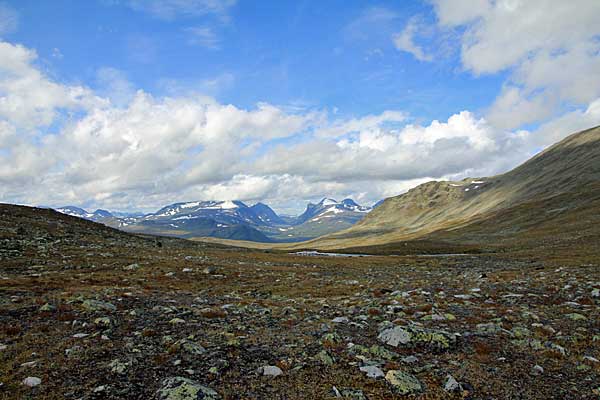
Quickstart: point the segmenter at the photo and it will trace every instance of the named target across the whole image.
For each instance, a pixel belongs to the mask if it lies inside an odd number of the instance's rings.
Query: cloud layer
[[[584,2],[576,12],[569,3],[539,9],[524,1],[435,1],[436,29],[458,31],[462,68],[475,76],[507,72],[508,78],[493,104],[481,115],[465,109],[441,121],[418,123],[403,110],[382,110],[379,114],[340,118],[334,109],[296,110],[262,102],[248,109],[220,103],[211,97],[195,94],[158,97],[133,86],[122,72],[109,66],[97,70],[97,91],[80,84],[70,84],[50,78],[40,66],[34,50],[7,42],[0,42],[0,201],[33,204],[61,205],[70,204],[104,208],[152,210],[170,202],[199,199],[265,201],[284,211],[298,210],[309,198],[350,196],[363,203],[371,203],[431,179],[483,176],[506,171],[570,132],[600,124],[600,67],[598,35],[600,28],[590,20],[600,11],[596,2]],[[224,15],[232,3],[204,1],[133,2],[129,4],[165,19],[195,13]],[[439,61],[414,43],[420,31],[420,19],[414,19],[394,38],[396,46],[423,61]],[[392,23],[397,17],[377,8],[368,18]],[[205,47],[216,45],[205,31],[196,32]],[[540,124],[533,130],[518,129],[532,121]],[[560,16],[569,13],[573,22]],[[515,29],[504,30],[508,23]]]

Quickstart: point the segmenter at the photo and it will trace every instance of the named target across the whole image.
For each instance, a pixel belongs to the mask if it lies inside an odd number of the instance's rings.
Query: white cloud
[[[11,7],[5,3],[0,3],[0,36],[11,33],[17,30],[19,21],[19,17],[17,12]]]
[[[81,86],[62,85],[50,80],[33,64],[37,57],[36,52],[19,45],[15,45],[5,42],[0,42],[0,117],[20,126],[31,128],[48,125],[53,121],[59,109],[78,110],[102,105],[102,100],[97,97],[88,89]]]
[[[433,61],[433,56],[426,54],[422,48],[414,42],[414,38],[419,29],[419,25],[416,19],[412,18],[406,25],[403,31],[394,35],[393,36],[393,41],[397,49],[412,54],[417,60],[424,61]]]
[[[510,75],[502,92],[490,108],[489,120],[499,128],[513,129],[525,123],[538,122],[562,109],[565,104],[585,106],[600,95],[600,25],[597,20],[600,10],[600,2],[593,0],[565,1],[544,0],[536,1],[514,0],[483,1],[447,0],[433,0],[439,25],[444,28],[457,28],[462,32],[461,55],[463,67],[477,75],[509,71]]]
[[[185,28],[185,32],[189,35],[188,43],[194,45],[198,45],[210,49],[215,50],[220,48],[220,41],[217,35],[211,27],[205,26],[199,26],[193,27]]]
[[[405,112],[393,110],[387,110],[378,115],[369,115],[359,118],[355,118],[343,120],[337,120],[327,124],[316,131],[316,137],[336,137],[351,133],[357,133],[363,130],[378,127],[385,123],[396,123],[404,121],[408,118]]]
[[[96,73],[97,78],[100,88],[98,92],[104,97],[109,98],[114,105],[123,106],[129,103],[134,96],[136,91],[132,83],[128,79],[124,72],[111,67],[101,67]]]
[[[168,97],[155,97],[141,90],[135,91],[122,72],[108,68],[99,71],[99,78],[108,90],[99,94],[86,87],[63,84],[49,79],[36,64],[35,51],[0,41],[0,201],[34,204],[84,204],[116,210],[130,208],[150,210],[174,201],[200,199],[222,199],[263,200],[286,209],[323,196],[343,197],[352,196],[367,204],[407,189],[412,185],[434,178],[487,175],[505,171],[565,134],[600,123],[600,99],[585,108],[578,108],[532,132],[500,129],[467,110],[450,116],[447,121],[433,121],[427,124],[408,124],[408,116],[403,111],[391,110],[358,118],[332,117],[323,111],[295,110],[264,103],[248,110],[219,102],[210,97],[191,94]]]
[[[190,17],[208,15],[215,15],[223,19],[227,19],[227,14],[229,10],[236,2],[236,0],[130,0],[126,3],[135,10],[142,11],[161,19],[172,20],[178,17]]]

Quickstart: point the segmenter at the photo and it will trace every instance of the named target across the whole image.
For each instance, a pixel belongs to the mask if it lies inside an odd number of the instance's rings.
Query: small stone
[[[32,361],[30,362],[26,362],[21,364],[21,367],[23,367],[27,368],[36,366],[37,362],[36,361]]]
[[[182,272],[186,273],[191,272],[194,270],[191,268],[184,268],[183,267]]]
[[[123,374],[126,370],[128,366],[128,364],[122,362],[117,359],[114,359],[109,365],[111,372],[119,374]]]
[[[331,320],[333,321],[331,322],[336,323],[348,323],[349,321],[350,320],[346,317],[337,317]]]
[[[384,377],[384,373],[383,372],[379,367],[375,366],[363,366],[359,368],[361,372],[362,372],[366,373],[367,377],[374,378],[380,378]]]
[[[26,377],[22,382],[22,384],[29,387],[33,387],[37,386],[41,384],[41,379],[37,377]]]
[[[411,356],[404,357],[400,360],[404,363],[405,363],[409,364],[414,363],[418,361],[418,358],[414,356],[411,355]]]
[[[477,334],[485,336],[489,335],[493,335],[498,333],[502,330],[501,326],[495,323],[482,323],[476,325],[476,330]]]
[[[125,270],[136,270],[140,268],[140,265],[136,263],[132,264],[131,264],[123,268]]]
[[[275,366],[265,366],[263,367],[262,368],[262,374],[265,376],[270,376],[275,377],[279,376],[283,374],[283,372],[279,367]]]
[[[323,364],[328,365],[332,365],[336,362],[335,361],[331,355],[325,350],[323,350],[317,354],[315,358],[323,363]]]
[[[385,378],[393,387],[396,392],[402,395],[406,395],[415,394],[421,392],[423,388],[421,384],[418,379],[414,376],[408,373],[398,370],[389,370],[385,376]]]
[[[109,326],[111,325],[111,319],[108,317],[101,317],[95,319],[94,322],[96,325]]]
[[[65,355],[68,357],[75,357],[83,352],[83,348],[80,346],[74,346],[65,350]]]
[[[186,321],[180,318],[174,318],[169,321],[169,324],[175,325],[178,324],[184,324]]]
[[[460,384],[452,375],[448,374],[444,385],[444,390],[448,392],[451,392],[456,391],[461,389],[461,385]]]
[[[84,338],[86,337],[90,335],[86,333],[78,333],[71,336],[74,338]]]
[[[204,268],[203,273],[206,274],[214,274],[216,271],[217,270],[216,267],[212,266],[207,266],[209,267]]]
[[[206,352],[206,349],[202,346],[194,342],[186,340],[185,340],[180,343],[181,345],[181,349],[185,351],[187,353],[194,355],[200,355]]]
[[[533,366],[531,371],[532,375],[542,375],[544,372],[544,368],[537,364]]]
[[[596,298],[600,297],[600,289],[596,288],[592,290],[591,295],[592,297]]]
[[[39,311],[46,312],[50,312],[56,310],[56,307],[48,303],[46,303],[41,307],[40,307]]]

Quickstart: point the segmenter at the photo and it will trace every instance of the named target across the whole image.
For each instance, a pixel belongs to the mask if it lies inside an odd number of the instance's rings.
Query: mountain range
[[[240,201],[200,201],[175,203],[164,207],[153,213],[146,214],[132,213],[119,213],[102,210],[90,212],[76,206],[67,206],[55,209],[62,213],[90,220],[123,230],[138,233],[173,236],[185,238],[211,237],[225,239],[261,242],[286,242],[306,240],[350,227],[371,211],[373,207],[361,206],[349,198],[339,202],[329,198],[325,198],[318,203],[309,203],[305,211],[297,217],[280,216],[266,204],[260,202],[250,206]]]
[[[279,216],[265,204],[258,203],[250,207],[239,201],[178,203],[163,208],[155,213],[142,216],[116,215],[100,209],[92,213],[74,207],[64,207],[59,211],[134,232],[176,236],[201,240],[205,237],[261,242],[265,244],[235,243],[243,246],[289,250],[301,249],[334,250],[341,249],[360,252],[370,252],[383,248],[394,253],[411,251],[438,252],[448,249],[475,249],[479,251],[505,249],[528,249],[541,246],[548,251],[563,254],[568,251],[591,252],[589,243],[600,243],[600,127],[595,127],[569,136],[512,170],[500,175],[465,179],[458,181],[433,181],[422,184],[403,194],[385,199],[370,207],[360,206],[348,198],[340,202],[326,198],[315,204],[309,203],[303,213],[297,217]]]

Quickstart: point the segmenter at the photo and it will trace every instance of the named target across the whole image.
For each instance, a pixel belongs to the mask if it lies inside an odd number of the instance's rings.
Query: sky
[[[182,201],[239,199],[251,204],[262,200],[279,212],[293,214],[323,197],[352,198],[365,206],[430,180],[488,176],[509,170],[568,134],[600,124],[600,2],[596,0],[459,0],[395,1],[106,0],[0,1],[0,202],[54,206],[73,205],[124,211],[153,211],[164,205]]]

